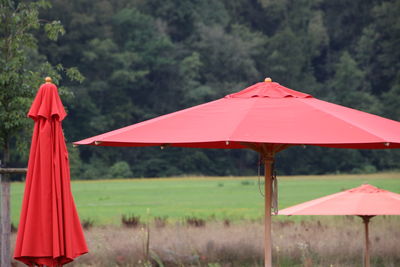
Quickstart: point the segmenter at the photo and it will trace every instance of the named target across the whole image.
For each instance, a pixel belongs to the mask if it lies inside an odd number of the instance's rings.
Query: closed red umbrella
[[[30,266],[38,265],[55,266],[60,266],[69,262],[80,255],[88,252],[82,229],[71,191],[68,155],[61,124],[66,114],[55,85],[51,83],[51,79],[46,77],[46,83],[41,86],[27,116],[34,120],[34,126],[24,195],[14,255],[16,259]]]
[[[343,148],[364,148],[375,149],[400,148],[400,123],[395,121],[320,100],[310,95],[289,89],[267,78],[264,82],[258,83],[243,90],[220,99],[169,114],[76,142],[76,145],[123,146],[170,146],[204,148],[218,148],[225,149],[248,148],[259,152],[263,157],[265,164],[265,266],[271,266],[271,181],[271,167],[276,153],[288,147],[296,145],[307,145]]]
[[[368,184],[366,184],[359,187],[323,197],[299,204],[279,211],[279,215],[355,215],[359,216],[363,219],[365,226],[365,255],[364,262],[365,266],[370,266],[369,259],[369,248],[368,225],[370,218],[371,218],[377,215],[400,215],[400,195],[386,190],[380,189]]]

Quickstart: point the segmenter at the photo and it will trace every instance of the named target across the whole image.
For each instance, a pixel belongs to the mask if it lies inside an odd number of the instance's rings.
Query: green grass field
[[[94,220],[96,225],[113,224],[119,224],[122,214],[132,214],[139,215],[143,221],[155,217],[168,217],[168,221],[178,221],[190,216],[208,219],[212,218],[219,219],[229,219],[235,221],[243,219],[259,219],[263,217],[264,200],[259,191],[257,177],[235,177],[223,178],[217,177],[193,178],[135,179],[86,181],[72,181],[72,189],[80,218]],[[299,203],[366,183],[395,192],[400,194],[400,173],[377,173],[379,174],[357,175],[301,176],[288,176],[278,177],[279,187],[279,207],[284,208]],[[24,183],[13,183],[11,188],[12,198],[11,202],[12,210],[12,220],[14,224],[18,224],[21,204],[23,195]]]

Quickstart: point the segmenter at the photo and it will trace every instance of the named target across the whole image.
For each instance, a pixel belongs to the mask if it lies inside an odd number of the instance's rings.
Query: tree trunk
[[[16,173],[23,174],[27,172],[27,168],[0,168],[1,194],[1,205],[0,214],[1,218],[0,229],[0,254],[0,266],[4,266],[7,267],[11,266],[11,262],[10,239],[11,235],[10,202],[11,197],[10,192],[10,183],[9,174]],[[1,165],[1,159],[0,161],[0,167]]]
[[[11,266],[10,240],[11,233],[10,210],[10,183],[8,174],[0,175],[2,176],[1,185],[1,194],[2,192],[1,201],[1,207],[2,205],[1,214],[1,229],[2,227],[1,236],[1,262],[0,266],[9,267]]]
[[[0,264],[1,264],[3,252],[2,254],[2,220],[3,222],[2,217],[3,219],[2,212],[3,208],[2,207],[2,193],[0,188]],[[2,174],[0,172],[0,185],[2,189],[2,184],[3,180],[2,178]],[[0,169],[2,165],[2,162],[0,159]]]
[[[1,177],[1,257],[0,266],[5,267],[11,267],[10,241],[11,234],[10,209],[10,185],[9,174],[2,174]],[[10,157],[9,152],[9,144],[7,140],[6,140],[3,148],[4,150],[2,167],[7,167],[8,162]]]

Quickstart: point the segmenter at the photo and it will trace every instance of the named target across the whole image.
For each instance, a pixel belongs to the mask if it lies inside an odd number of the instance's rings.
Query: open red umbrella
[[[265,266],[271,266],[271,167],[276,153],[288,147],[296,145],[307,145],[343,148],[372,148],[377,149],[400,148],[400,123],[395,121],[319,100],[310,95],[289,89],[267,78],[264,82],[260,82],[241,91],[217,100],[165,115],[77,142],[76,145],[121,146],[171,146],[201,148],[213,148],[228,149],[247,148],[257,151],[262,155],[265,165]]]
[[[299,204],[279,211],[279,215],[356,215],[361,217],[365,225],[365,241],[364,266],[370,267],[369,254],[369,240],[368,225],[370,218],[371,218],[377,215],[400,215],[400,195],[389,191],[378,188],[368,184],[361,185],[362,186],[334,194],[326,196]]]
[[[46,83],[41,86],[31,107],[28,116],[34,120],[34,126],[23,201],[14,256],[18,260],[30,266],[38,265],[55,266],[60,266],[69,262],[78,256],[88,252],[81,225],[78,216],[71,191],[68,155],[61,124],[66,114],[55,85],[51,83],[51,79],[46,77]]]

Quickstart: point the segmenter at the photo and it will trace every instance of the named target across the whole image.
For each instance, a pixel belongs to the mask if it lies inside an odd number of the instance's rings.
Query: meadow
[[[81,220],[95,222],[84,230],[90,253],[77,258],[71,266],[81,267],[92,266],[104,267],[115,266],[136,266],[141,267],[160,266],[251,267],[263,267],[263,198],[259,189],[258,177],[183,177],[179,178],[106,180],[90,181],[72,181],[72,188]],[[274,266],[288,267],[297,266],[362,266],[364,231],[362,220],[356,216],[274,216],[272,221],[273,259]],[[298,203],[368,183],[400,194],[400,173],[378,173],[365,175],[340,175],[279,177],[279,196],[280,208],[284,208]],[[370,221],[371,265],[392,267],[400,266],[400,216],[378,216]],[[12,183],[12,201],[13,221],[16,225],[23,192],[23,183]],[[140,224],[135,227],[128,227],[120,222],[122,215],[139,217]],[[188,224],[188,217],[204,220],[204,224]],[[12,266],[23,266],[14,260]],[[164,218],[161,224],[159,218]]]
[[[75,201],[81,220],[91,220],[96,225],[120,225],[122,215],[132,215],[139,216],[143,222],[158,217],[167,218],[170,222],[180,221],[187,217],[194,217],[209,220],[223,220],[228,219],[232,221],[251,220],[259,220],[263,218],[264,199],[259,189],[258,177],[182,177],[178,178],[136,179],[126,179],[83,181],[72,181],[72,189]],[[355,187],[364,183],[368,183],[381,188],[395,192],[400,194],[400,172],[356,175],[295,176],[286,176],[278,177],[279,191],[279,207],[283,208],[319,197]],[[11,190],[12,198],[11,203],[13,225],[17,225],[19,220],[19,213],[23,195],[24,183],[12,183]],[[263,178],[261,176],[261,190],[263,187],[262,182]]]

